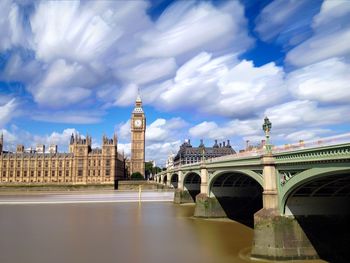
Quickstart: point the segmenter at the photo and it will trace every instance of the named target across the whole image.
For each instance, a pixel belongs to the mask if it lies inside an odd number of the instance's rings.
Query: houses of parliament
[[[17,145],[15,152],[4,151],[4,138],[1,134],[0,141],[0,185],[10,185],[14,184],[25,185],[51,185],[55,184],[66,185],[94,185],[101,184],[110,185],[114,184],[115,180],[126,179],[128,176],[128,170],[132,172],[139,172],[144,176],[145,138],[145,130],[146,124],[140,96],[138,95],[131,118],[131,161],[127,162],[123,154],[119,153],[117,145],[118,141],[115,133],[113,138],[102,137],[102,143],[101,148],[92,148],[92,139],[89,135],[84,138],[76,134],[72,134],[69,143],[69,153],[58,153],[56,145],[50,145],[48,151],[44,145],[37,145],[35,150],[24,151],[24,145]],[[130,167],[126,167],[126,163],[129,163]]]

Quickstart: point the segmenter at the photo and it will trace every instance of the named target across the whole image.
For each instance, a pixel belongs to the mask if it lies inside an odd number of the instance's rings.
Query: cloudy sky
[[[67,151],[70,133],[92,134],[94,146],[100,146],[102,134],[111,135],[118,132],[120,150],[130,153],[130,132],[129,121],[138,89],[140,89],[147,118],[146,147],[146,159],[155,159],[161,166],[170,152],[176,152],[181,142],[189,137],[195,146],[202,137],[208,146],[215,140],[230,139],[236,151],[242,148],[246,139],[256,143],[263,138],[261,125],[266,114],[273,124],[272,143],[279,144],[314,139],[348,132],[350,127],[350,0],[311,1],[280,0],[204,1],[171,1],[167,0],[139,1],[56,1],[2,0],[0,5],[0,128],[5,136],[5,148],[11,150],[16,143],[23,143],[27,148],[38,143],[58,143],[60,151]]]

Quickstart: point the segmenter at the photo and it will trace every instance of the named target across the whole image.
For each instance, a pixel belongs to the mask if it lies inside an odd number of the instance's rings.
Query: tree
[[[154,174],[160,173],[162,170],[160,167],[156,166],[155,168],[154,166]]]
[[[155,174],[153,172],[153,163],[151,162],[145,162],[145,177],[148,178],[149,178],[151,174]]]
[[[131,174],[131,180],[143,180],[144,178],[140,172],[135,172]]]

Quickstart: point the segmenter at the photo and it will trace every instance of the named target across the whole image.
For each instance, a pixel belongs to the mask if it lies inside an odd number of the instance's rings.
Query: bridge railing
[[[301,141],[297,143],[291,144],[286,144],[278,146],[272,146],[272,152],[274,154],[281,153],[285,153],[298,150],[315,148],[320,147],[335,145],[346,143],[350,143],[350,133],[340,135],[322,138],[315,140],[305,141]],[[210,163],[223,161],[227,160],[231,160],[249,157],[262,156],[265,152],[264,147],[259,149],[255,149],[248,151],[241,152],[229,155],[226,155],[218,157],[206,159],[204,163]],[[189,167],[199,165],[201,161],[193,163],[183,164],[175,167]]]
[[[286,144],[281,146],[277,146],[272,149],[273,153],[280,153],[287,152],[304,149],[309,149],[318,147],[322,147],[341,144],[350,142],[350,133],[345,133],[347,134],[343,134],[335,136],[323,138],[321,138],[317,140],[304,141],[300,141],[299,143],[290,144]]]

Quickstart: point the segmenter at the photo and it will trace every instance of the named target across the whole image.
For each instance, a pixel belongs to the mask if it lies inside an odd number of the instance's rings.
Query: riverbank
[[[105,191],[109,190],[134,191],[139,191],[139,187],[141,186],[142,190],[162,190],[171,189],[163,185],[160,185],[152,181],[144,181],[140,180],[136,181],[126,180],[124,181],[118,181],[118,188],[113,184],[93,184],[95,185],[77,184],[74,185],[70,184],[59,184],[61,185],[53,184],[41,184],[43,185],[35,184],[16,184],[0,185],[0,192],[29,192],[33,191],[36,192],[41,191],[45,192],[80,191]]]

